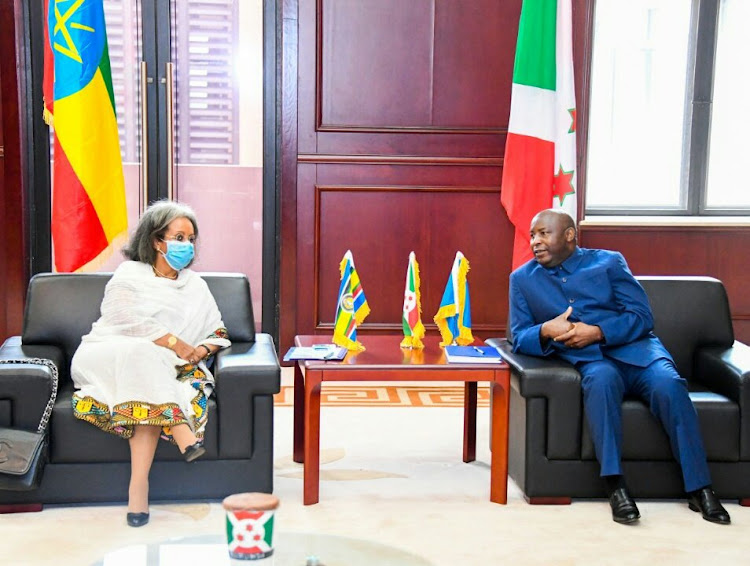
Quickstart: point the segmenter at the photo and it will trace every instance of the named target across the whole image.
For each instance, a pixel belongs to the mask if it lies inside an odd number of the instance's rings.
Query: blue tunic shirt
[[[514,352],[539,356],[556,355],[572,363],[597,360],[606,356],[643,368],[659,358],[673,359],[653,333],[653,317],[646,293],[631,273],[622,255],[617,252],[576,247],[575,252],[561,264],[553,268],[545,268],[534,260],[523,265],[511,274],[509,324],[512,336]],[[580,348],[571,348],[552,340],[543,345],[540,336],[541,324],[563,313],[570,305],[573,309],[568,321],[600,326],[605,340]]]

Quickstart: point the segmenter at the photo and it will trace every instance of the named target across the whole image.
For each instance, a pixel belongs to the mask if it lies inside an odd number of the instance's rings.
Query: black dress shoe
[[[135,513],[127,512],[127,524],[132,527],[140,527],[146,525],[149,521],[149,513]]]
[[[202,441],[198,441],[192,445],[187,447],[183,453],[183,456],[186,462],[191,462],[202,456],[206,451]]]
[[[729,524],[731,520],[729,514],[722,505],[711,488],[707,487],[693,492],[688,493],[688,503],[691,510],[696,512],[701,511],[704,520],[720,524]]]
[[[633,523],[640,518],[640,514],[634,501],[629,494],[626,488],[622,487],[613,491],[609,498],[609,502],[612,509],[612,516],[614,521],[623,524]]]

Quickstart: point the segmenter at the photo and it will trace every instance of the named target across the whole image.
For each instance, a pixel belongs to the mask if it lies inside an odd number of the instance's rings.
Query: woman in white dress
[[[207,419],[207,400],[213,388],[213,378],[206,365],[207,358],[230,343],[219,311],[206,283],[188,267],[193,261],[198,228],[194,212],[185,205],[161,200],[147,209],[123,253],[129,259],[118,267],[107,285],[101,307],[101,317],[83,339],[72,360],[71,375],[77,391],[72,399],[75,417],[129,440],[131,463],[127,521],[130,526],[142,526],[148,522],[148,475],[160,436],[177,445],[188,463],[204,454],[203,435]]]

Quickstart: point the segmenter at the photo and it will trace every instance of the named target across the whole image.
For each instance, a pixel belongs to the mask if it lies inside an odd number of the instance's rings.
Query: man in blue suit
[[[531,222],[530,243],[535,258],[512,272],[510,279],[510,316],[514,352],[538,356],[556,356],[572,363],[581,374],[584,408],[615,522],[632,523],[641,517],[624,481],[621,464],[622,424],[621,406],[624,395],[637,395],[647,403],[651,411],[662,423],[669,437],[674,455],[681,466],[690,509],[701,512],[704,519],[721,524],[730,524],[730,518],[713,491],[695,410],[689,397],[686,382],[679,376],[671,356],[653,332],[653,318],[647,296],[630,271],[622,255],[613,251],[578,248],[575,221],[561,209],[548,209],[537,214]]]

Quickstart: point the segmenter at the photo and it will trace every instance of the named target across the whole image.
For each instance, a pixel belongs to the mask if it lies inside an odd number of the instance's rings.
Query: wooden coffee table
[[[463,462],[475,461],[476,438],[477,381],[489,381],[492,401],[490,418],[491,444],[490,501],[503,504],[507,503],[509,369],[508,364],[447,364],[438,336],[426,336],[424,350],[409,350],[398,347],[403,336],[397,335],[360,336],[360,341],[367,349],[363,352],[349,352],[345,359],[339,362],[314,360],[300,361],[295,364],[294,397],[294,461],[304,464],[303,471],[304,482],[303,501],[306,506],[319,502],[320,398],[322,382],[331,381],[464,381],[464,431]],[[322,343],[330,343],[330,336],[308,336],[295,336],[295,345],[306,347]]]

